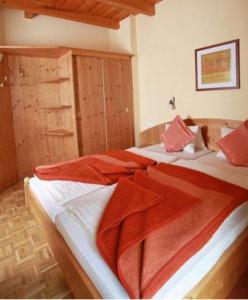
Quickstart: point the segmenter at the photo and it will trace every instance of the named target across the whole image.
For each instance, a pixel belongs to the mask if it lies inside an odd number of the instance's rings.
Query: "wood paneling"
[[[133,115],[132,92],[131,62],[131,60],[126,60],[111,58],[103,58],[104,82],[107,126],[107,133],[108,149],[118,148],[119,149],[126,149],[130,147],[134,144],[133,135]]]
[[[106,150],[107,148],[105,117],[104,91],[103,82],[102,59],[97,57],[78,57],[76,58],[77,62],[77,76],[79,111],[78,117],[81,144],[80,149],[80,153],[85,155],[89,154],[102,152]]]
[[[4,86],[0,86],[0,191],[17,181],[18,177],[17,169],[16,150],[14,133],[13,122],[12,110],[11,103],[11,97],[9,83],[9,76],[8,61],[5,55],[0,63],[0,84],[4,82]],[[7,81],[5,81],[5,76],[7,77]]]
[[[34,167],[38,165],[57,162],[77,157],[78,153],[74,100],[71,55],[67,54],[58,59],[52,58],[41,58],[17,56],[9,56],[9,63],[11,74],[10,78],[13,108],[15,135],[19,176],[21,178],[31,174]],[[48,135],[45,133],[55,130],[67,130],[73,133],[70,135]],[[72,108],[47,110],[43,108],[53,106],[58,107],[69,104]],[[67,77],[71,80],[59,82],[58,79]],[[47,81],[54,81],[54,83],[43,83]]]
[[[219,149],[216,143],[221,136],[221,132],[220,131],[221,127],[225,127],[236,128],[241,125],[241,121],[221,119],[207,119],[204,118],[200,119],[188,119],[183,121],[189,126],[195,125],[199,125],[202,127],[202,131],[205,143],[207,147],[211,150],[218,151]],[[140,133],[141,145],[150,145],[162,142],[161,141],[160,136],[164,132],[166,123],[163,123],[148,129]]]

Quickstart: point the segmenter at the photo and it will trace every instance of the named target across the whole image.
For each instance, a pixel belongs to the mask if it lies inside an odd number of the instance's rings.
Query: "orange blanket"
[[[155,164],[155,161],[123,150],[112,150],[112,151],[102,154],[91,155],[70,161],[52,165],[35,167],[34,174],[39,178],[45,180],[65,180],[105,185],[112,184],[118,181],[119,178],[123,176],[128,176],[138,169],[144,169]]]
[[[97,245],[100,252],[108,264],[118,277],[131,298],[151,298],[158,290],[180,267],[206,243],[229,214],[238,206],[248,199],[248,191],[199,172],[175,166],[162,164],[156,167],[148,168],[147,175],[141,172],[136,172],[132,180],[124,178],[120,180],[116,190],[110,200],[100,223],[97,235]]]

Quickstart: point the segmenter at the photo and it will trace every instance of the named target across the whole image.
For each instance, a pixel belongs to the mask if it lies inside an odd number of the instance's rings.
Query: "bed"
[[[114,187],[107,188],[99,186],[92,189],[77,188],[77,193],[61,200],[64,205],[57,205],[58,209],[53,209],[49,212],[46,203],[41,203],[36,189],[39,185],[38,183],[35,188],[34,179],[30,181],[28,178],[25,182],[26,197],[28,204],[45,228],[47,236],[56,257],[63,270],[74,295],[78,298],[126,298],[127,294],[113,274],[106,272],[106,266],[97,253],[92,235],[71,216],[63,208],[81,197],[88,198],[92,192],[95,198],[100,198],[109,197]],[[248,215],[245,207],[241,212],[237,212],[236,217],[228,221],[222,233],[224,237],[233,227],[235,229],[231,240],[222,242],[224,245],[220,246],[219,254],[210,260],[213,262],[209,269],[202,270],[201,281],[197,280],[193,280],[185,286],[182,282],[190,281],[189,269],[185,268],[184,273],[175,276],[156,296],[160,298],[169,297],[175,297],[172,286],[174,286],[180,289],[180,297],[194,298],[205,297],[224,297],[236,281],[247,265],[245,257],[245,246],[247,246],[248,234],[246,228],[247,225],[244,214]],[[212,150],[216,150],[215,141],[218,137],[220,127],[224,126],[237,127],[240,122],[234,121],[201,119],[199,120],[187,120],[187,124],[199,124],[203,125],[205,140],[208,146]],[[209,154],[208,153],[195,160],[187,160],[176,157],[166,162],[174,163],[180,165],[200,169],[205,165],[216,160],[215,154]],[[145,144],[155,144],[159,142],[159,136],[164,124],[162,124],[141,134],[141,141]],[[201,269],[204,265],[203,254],[201,254],[197,264]],[[244,175],[240,169],[241,174],[237,173],[234,177],[238,181]],[[212,165],[212,170],[216,169],[216,161]],[[143,154],[150,149],[148,149],[140,149]],[[80,248],[76,241],[81,238]],[[244,181],[241,186],[248,187]],[[238,218],[240,222],[233,224]],[[197,265],[195,260],[192,265]],[[56,219],[56,226],[53,224]],[[97,265],[98,272],[95,271]],[[133,151],[137,151],[136,147]],[[39,194],[41,196],[44,191]],[[233,182],[237,184],[240,182]]]

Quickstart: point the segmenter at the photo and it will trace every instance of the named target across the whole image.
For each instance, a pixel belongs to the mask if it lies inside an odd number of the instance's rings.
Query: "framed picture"
[[[240,88],[240,73],[239,40],[234,40],[227,42],[223,43],[202,48],[195,50],[196,83],[196,90],[199,91],[215,90],[230,89],[236,89]]]

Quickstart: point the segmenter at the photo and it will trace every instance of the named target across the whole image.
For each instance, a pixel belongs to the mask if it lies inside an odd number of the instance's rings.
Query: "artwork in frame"
[[[240,67],[239,44],[239,39],[227,42],[206,47],[195,50],[195,57],[196,79],[196,90],[199,91],[215,90],[230,89],[236,89],[240,88]]]

